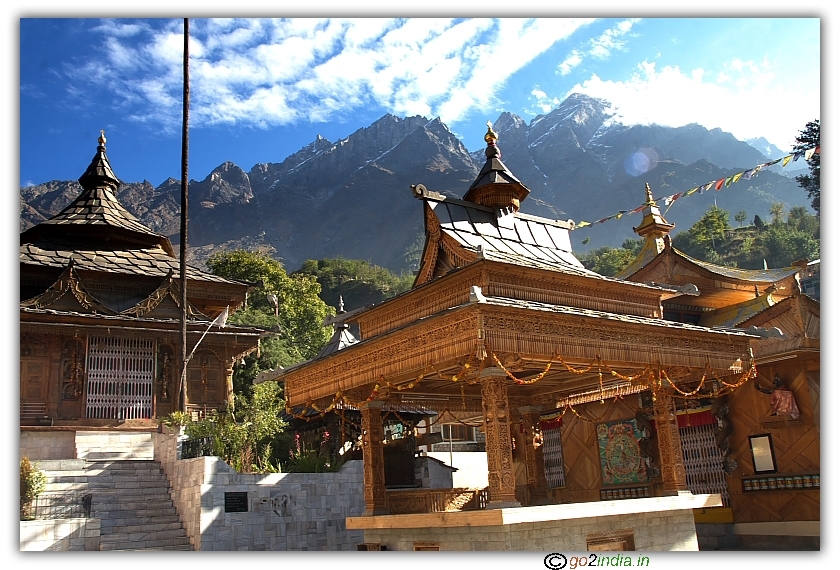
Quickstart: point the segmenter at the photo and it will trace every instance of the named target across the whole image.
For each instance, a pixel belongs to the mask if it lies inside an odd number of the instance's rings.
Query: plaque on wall
[[[225,492],[225,513],[234,512],[248,512],[248,501],[247,492]]]

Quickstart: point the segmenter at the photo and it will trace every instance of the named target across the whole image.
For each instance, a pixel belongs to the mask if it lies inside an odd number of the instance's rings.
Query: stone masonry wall
[[[498,526],[486,526],[409,529],[381,529],[365,531],[365,542],[386,544],[388,550],[413,551],[415,542],[439,543],[441,551],[504,551],[583,552],[587,550],[586,534],[633,529],[635,549],[639,551],[657,551],[698,550],[692,509],[673,511],[626,514],[611,516],[523,523]]]
[[[339,473],[286,473],[262,475],[237,473],[218,457],[206,457],[184,460],[177,459],[177,436],[170,434],[155,434],[155,459],[160,462],[169,479],[174,503],[195,550],[356,550],[356,545],[363,541],[363,532],[346,530],[345,519],[349,516],[359,516],[364,510],[362,461],[349,461]],[[248,513],[225,513],[225,492],[246,492],[248,500]]]
[[[20,430],[20,457],[27,457],[32,460],[76,459],[75,431],[54,431]]]
[[[98,551],[100,539],[100,519],[87,518],[79,518],[75,519],[47,520],[20,521],[20,551]]]

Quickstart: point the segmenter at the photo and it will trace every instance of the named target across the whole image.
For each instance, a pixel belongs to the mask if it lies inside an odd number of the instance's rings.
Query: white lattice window
[[[559,427],[548,429],[542,429],[543,441],[543,451],[546,477],[548,488],[565,488],[566,484],[565,477],[564,459],[563,455],[561,437],[561,431]]]
[[[719,493],[722,497],[723,505],[729,507],[730,501],[725,473],[723,469],[723,458],[720,450],[716,445],[714,432],[715,424],[707,424],[705,425],[683,427],[679,430],[688,487],[693,494]]]
[[[90,337],[87,364],[88,379],[87,383],[86,414],[88,418],[125,420],[143,418],[151,418],[153,386],[155,373],[155,344],[154,339],[109,337]]]

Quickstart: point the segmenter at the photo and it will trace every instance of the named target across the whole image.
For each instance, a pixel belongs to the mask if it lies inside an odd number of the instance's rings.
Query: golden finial
[[[646,192],[646,205],[655,205],[655,201],[653,198],[651,189],[648,182],[645,184]]]
[[[105,133],[104,135],[104,130],[100,130],[100,136],[98,139],[98,144],[104,146],[106,142]]]
[[[491,121],[487,121],[488,130],[484,137],[485,142],[489,145],[490,144],[494,144],[497,139],[498,141],[498,134],[493,130]]]

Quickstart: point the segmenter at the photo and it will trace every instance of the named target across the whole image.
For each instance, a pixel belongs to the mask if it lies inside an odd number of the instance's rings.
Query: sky
[[[482,147],[486,121],[494,121],[503,110],[515,113],[527,121],[552,110],[571,93],[583,93],[610,101],[617,122],[677,126],[694,123],[731,132],[740,140],[762,136],[786,152],[807,121],[820,117],[820,18],[660,18],[456,18],[424,17],[401,19],[360,17],[345,19],[319,18],[265,19],[190,19],[190,178],[201,180],[227,159],[248,171],[258,162],[280,162],[321,135],[335,143],[384,115],[440,117],[471,151]],[[100,129],[105,129],[109,159],[119,178],[129,182],[148,180],[156,186],[169,177],[180,178],[183,71],[183,19],[20,18],[20,186],[79,177],[94,154]]]

